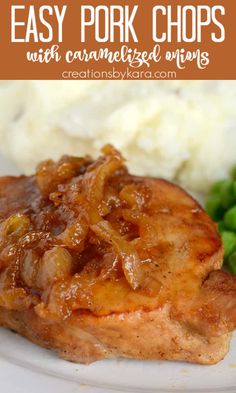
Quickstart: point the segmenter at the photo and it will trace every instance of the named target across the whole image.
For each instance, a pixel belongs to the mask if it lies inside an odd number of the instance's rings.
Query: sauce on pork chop
[[[214,302],[213,293],[217,293],[223,299],[226,292],[218,283],[222,278],[221,273],[216,271],[212,285],[205,284],[210,273],[221,268],[223,257],[223,246],[215,225],[196,201],[179,187],[164,180],[129,175],[122,156],[112,146],[106,146],[101,157],[94,161],[89,157],[81,158],[63,156],[58,162],[46,161],[39,165],[35,176],[14,178],[7,177],[0,180],[0,308],[20,312],[33,311],[40,319],[50,321],[63,321],[81,315],[104,317],[111,315],[136,312],[150,312],[169,305],[170,317],[201,333],[217,336],[234,329],[236,317],[229,317],[236,302],[235,279],[232,278],[230,297],[233,303],[222,324],[218,323],[222,316]],[[211,300],[205,304],[209,294]]]

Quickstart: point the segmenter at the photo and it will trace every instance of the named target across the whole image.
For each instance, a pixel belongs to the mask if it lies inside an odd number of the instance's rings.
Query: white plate
[[[16,334],[0,328],[0,391],[8,393],[30,393],[33,389],[33,393],[49,393],[53,392],[62,393],[111,393],[115,391],[146,393],[178,393],[221,393],[236,392],[236,333],[232,341],[230,352],[223,361],[214,366],[202,366],[183,363],[158,361],[149,362],[119,359],[102,361],[86,366],[72,363],[61,360],[51,351],[43,349],[29,342]],[[17,173],[17,168],[0,157],[0,175],[12,173]]]

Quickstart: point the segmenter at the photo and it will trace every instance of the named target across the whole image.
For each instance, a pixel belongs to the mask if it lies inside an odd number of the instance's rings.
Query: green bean
[[[224,246],[225,258],[226,260],[230,255],[235,249],[236,251],[236,235],[234,232],[228,231],[223,231],[222,234],[222,238]]]
[[[235,206],[228,210],[225,214],[224,219],[224,223],[227,229],[234,231],[236,231],[236,204]]]

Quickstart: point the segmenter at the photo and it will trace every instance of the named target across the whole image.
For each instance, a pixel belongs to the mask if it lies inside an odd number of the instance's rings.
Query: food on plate
[[[195,192],[208,192],[212,183],[222,178],[227,178],[232,167],[235,163],[236,135],[236,113],[235,109],[236,95],[236,81],[179,81],[175,80],[149,81],[99,81],[0,81],[0,150],[17,163],[19,167],[28,173],[32,173],[37,163],[49,157],[57,160],[63,154],[78,155],[83,156],[89,151],[93,156],[97,155],[100,148],[107,143],[111,143],[129,158],[128,167],[131,172],[143,176],[155,176],[174,181]]]
[[[208,198],[206,202],[206,209],[211,218],[218,223],[218,229],[222,236],[223,241],[224,245],[224,261],[226,266],[230,269],[232,273],[236,274],[236,167],[232,172],[232,177],[229,179],[219,181],[214,184],[211,189]]]
[[[124,357],[142,359],[156,359],[179,360],[203,364],[212,364],[221,360],[228,351],[232,331],[236,325],[236,278],[220,270],[223,259],[223,246],[215,224],[196,201],[178,186],[161,179],[134,176],[129,174],[121,154],[108,144],[103,149],[103,155],[94,161],[89,157],[80,158],[64,156],[57,162],[49,160],[39,165],[35,176],[5,177],[0,179],[0,325],[10,328],[38,344],[55,350],[64,359],[84,363],[88,363],[105,358]]]

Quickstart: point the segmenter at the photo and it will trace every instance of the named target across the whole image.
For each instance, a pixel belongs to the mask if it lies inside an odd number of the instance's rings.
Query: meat
[[[236,325],[236,279],[221,271],[223,256],[222,242],[214,224],[197,202],[179,187],[162,179],[144,178],[129,175],[121,155],[112,146],[106,146],[101,157],[94,161],[90,158],[63,157],[59,162],[48,161],[40,164],[34,177],[2,178],[0,182],[0,325],[10,328],[42,346],[56,350],[62,358],[77,362],[88,363],[101,359],[120,356],[141,359],[157,359],[180,360],[204,364],[213,364],[222,359],[228,351],[231,334]]]

